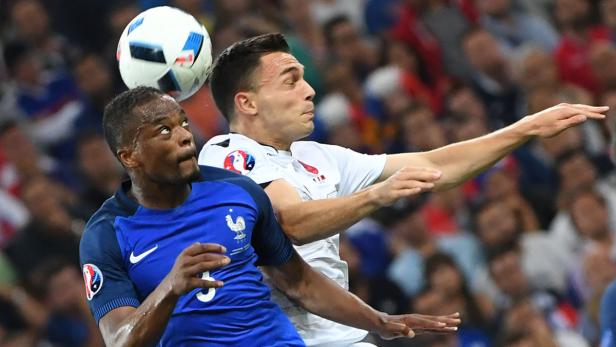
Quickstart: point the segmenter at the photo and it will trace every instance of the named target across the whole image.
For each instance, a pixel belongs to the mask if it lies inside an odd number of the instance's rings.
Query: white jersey
[[[243,135],[232,133],[213,137],[205,145],[199,154],[199,164],[224,168],[250,177],[259,185],[278,179],[283,179],[294,186],[303,201],[338,197],[351,194],[373,183],[382,173],[386,160],[385,155],[370,155],[362,154],[337,146],[320,144],[315,142],[301,141],[293,143],[290,152],[277,150],[271,146],[263,145]],[[333,322],[310,313],[293,303],[279,291],[272,287],[272,297],[287,314],[308,346],[347,346],[364,338],[368,332]],[[294,247],[304,260],[314,268],[348,290],[348,271],[346,263],[339,258],[339,234],[325,239]]]

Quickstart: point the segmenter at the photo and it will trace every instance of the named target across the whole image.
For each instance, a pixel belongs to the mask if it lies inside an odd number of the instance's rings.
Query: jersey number
[[[196,298],[200,301],[206,303],[212,300],[214,297],[216,293],[216,289],[214,288],[208,288],[207,292],[204,293],[204,291],[200,291],[196,294]],[[211,277],[209,271],[205,271],[207,272],[202,273],[201,279],[204,280],[215,281],[215,279]]]

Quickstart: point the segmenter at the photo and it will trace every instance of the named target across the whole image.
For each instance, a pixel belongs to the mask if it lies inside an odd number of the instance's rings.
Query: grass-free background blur
[[[123,180],[123,173],[101,137],[100,122],[104,103],[124,89],[115,62],[116,43],[125,25],[144,8],[165,4],[181,7],[201,20],[210,32],[215,54],[236,40],[264,32],[285,32],[295,54],[306,67],[305,77],[317,91],[317,129],[311,138],[369,153],[423,151],[484,134],[558,102],[607,104],[616,110],[616,0],[175,0],[110,1],[106,0],[1,0],[0,5],[0,205],[0,346],[98,346],[103,345],[88,311],[78,261],[78,242],[86,220]],[[591,122],[553,138],[529,143],[486,173],[456,189],[397,204],[352,227],[341,239],[341,256],[349,262],[350,289],[377,308],[389,312],[462,313],[464,323],[458,335],[423,336],[412,340],[374,341],[381,346],[467,347],[496,346],[596,346],[598,342],[598,301],[606,284],[616,277],[614,233],[616,229],[616,194],[605,123]],[[199,144],[226,128],[205,88],[185,103]]]

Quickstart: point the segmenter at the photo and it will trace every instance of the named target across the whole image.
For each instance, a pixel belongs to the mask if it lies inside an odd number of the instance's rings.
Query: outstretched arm
[[[440,176],[440,172],[427,168],[404,167],[383,182],[378,183],[346,197],[306,201],[302,201],[297,191],[288,183],[282,179],[274,181],[267,186],[265,190],[271,201],[279,221],[286,235],[296,244],[300,245],[329,237],[347,228],[381,207],[389,205],[400,198],[410,196],[432,189]]]
[[[316,271],[309,266],[295,251],[290,260],[285,264],[275,267],[263,267],[264,271],[269,275],[275,285],[291,299],[299,303],[304,309],[328,319],[350,326],[378,333],[384,338],[411,337],[418,333],[427,332],[439,332],[443,333],[456,331],[460,321],[458,313],[446,316],[434,316],[407,314],[393,316],[373,309],[356,296]]]
[[[527,116],[517,122],[499,130],[481,137],[453,144],[427,152],[409,153],[388,155],[385,167],[379,180],[385,180],[401,168],[405,166],[430,167],[441,171],[444,176],[436,183],[435,190],[444,190],[458,185],[486,169],[515,149],[535,136],[548,137],[554,136],[566,129],[584,122],[588,119],[603,119],[609,107],[597,107],[582,105],[559,104],[535,114]]]

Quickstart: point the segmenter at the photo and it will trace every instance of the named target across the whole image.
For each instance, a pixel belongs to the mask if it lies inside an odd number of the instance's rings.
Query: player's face
[[[199,177],[199,169],[196,156],[196,148],[192,134],[189,128],[187,116],[184,111],[176,101],[170,97],[165,95],[156,100],[149,102],[138,110],[143,116],[143,122],[136,134],[136,146],[135,150],[141,171],[152,181],[164,184],[181,184],[191,182]]]
[[[313,99],[316,91],[303,79],[304,67],[290,54],[282,52],[275,52],[261,57],[261,63],[255,74],[256,94],[256,101],[258,109],[258,114],[262,119],[264,125],[269,131],[276,132],[283,140],[291,142],[307,136],[314,130],[314,108]]]

